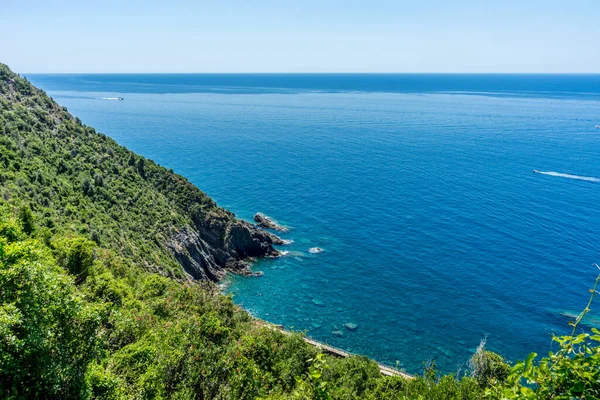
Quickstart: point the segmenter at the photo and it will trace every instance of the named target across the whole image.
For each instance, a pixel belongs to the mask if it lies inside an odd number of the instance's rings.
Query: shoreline
[[[308,344],[319,349],[323,352],[336,357],[343,358],[359,355],[330,345],[324,342],[319,341],[308,336],[305,335],[301,338]],[[364,356],[377,363],[381,374],[385,376],[399,376],[411,380],[415,378],[415,376],[407,372],[379,362],[371,357]],[[285,335],[291,335],[295,333],[301,334],[301,332],[289,331],[285,329],[283,325],[275,324],[251,315],[255,322],[256,325],[266,327],[266,328],[280,332]]]

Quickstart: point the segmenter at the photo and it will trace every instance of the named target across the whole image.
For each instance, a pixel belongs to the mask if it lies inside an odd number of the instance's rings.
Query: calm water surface
[[[515,361],[533,351],[544,354],[550,349],[551,332],[564,333],[569,318],[561,314],[579,312],[585,305],[597,270],[592,264],[600,261],[600,183],[588,178],[600,178],[600,88],[600,75],[254,75],[32,75],[27,77],[85,122],[131,149],[183,175],[241,218],[250,219],[257,210],[265,213],[291,228],[283,237],[294,241],[284,258],[258,262],[254,269],[264,271],[263,278],[233,278],[229,289],[237,302],[261,318],[303,331],[320,340],[419,373],[425,360],[434,359],[444,371],[453,371],[468,358],[481,339],[487,337],[488,347]],[[309,254],[309,247],[323,247],[324,253]],[[343,327],[348,321],[359,325],[354,332]],[[105,100],[120,95],[125,101]],[[554,174],[534,174],[533,169]],[[331,334],[340,329],[342,337]]]

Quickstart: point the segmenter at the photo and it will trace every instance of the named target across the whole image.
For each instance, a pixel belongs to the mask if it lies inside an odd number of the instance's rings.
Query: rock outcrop
[[[271,229],[284,232],[288,230],[286,227],[280,225],[271,218],[259,212],[254,215],[254,221],[260,226],[264,228]]]
[[[228,271],[239,274],[252,275],[249,261],[257,257],[278,257],[281,253],[272,246],[285,244],[279,237],[245,221],[234,219],[222,214],[209,213],[200,220],[196,220],[196,226],[175,230],[168,240],[166,246],[188,274],[194,279],[207,279],[213,281],[217,281],[223,278]]]

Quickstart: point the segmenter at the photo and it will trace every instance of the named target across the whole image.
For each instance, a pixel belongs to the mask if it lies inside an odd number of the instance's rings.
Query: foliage
[[[418,376],[411,380],[407,380],[400,377],[385,377],[374,381],[373,387],[368,390],[362,398],[371,400],[412,399],[435,400],[444,400],[448,399],[455,400],[478,399],[483,398],[483,390],[474,378],[464,376],[460,379],[452,374],[444,375],[437,373],[433,367],[427,368],[423,376]]]
[[[19,218],[23,231],[27,234],[33,233],[34,227],[34,218],[30,208],[28,205],[26,205],[21,207],[19,211]]]
[[[315,400],[331,400],[332,398],[328,390],[328,382],[324,380],[323,374],[327,366],[324,355],[322,354],[317,354],[314,359],[308,360],[313,363],[309,366],[308,377],[308,384],[303,384],[304,382],[299,378],[298,378],[300,389],[302,391],[303,386],[308,387],[309,391],[306,397],[309,397]]]
[[[94,304],[87,303],[76,289],[72,278],[55,265],[48,249],[43,248],[38,241],[26,237],[14,221],[5,217],[0,223],[0,232],[16,232],[18,236],[0,235],[0,388],[4,389],[4,397],[53,397],[74,398],[80,396],[86,385],[82,379],[88,364],[97,354],[98,344],[95,333],[100,321],[100,314]]]
[[[511,367],[501,356],[485,349],[485,340],[483,340],[469,361],[470,368],[479,385],[483,387],[491,387],[505,382],[510,372]]]
[[[85,238],[77,236],[72,237],[63,237],[57,240],[53,243],[54,247],[54,251],[58,264],[75,276],[78,281],[84,280],[93,261],[93,250],[95,246],[95,243]]]

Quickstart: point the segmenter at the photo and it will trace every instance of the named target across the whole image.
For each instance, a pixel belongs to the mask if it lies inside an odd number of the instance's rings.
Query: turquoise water
[[[291,228],[283,237],[294,241],[283,258],[258,262],[254,268],[265,273],[261,278],[233,277],[229,290],[237,302],[261,318],[306,332],[317,339],[419,373],[425,360],[434,359],[445,372],[464,364],[480,340],[487,337],[488,347],[515,361],[533,351],[544,354],[550,349],[551,332],[562,333],[567,329],[568,315],[579,312],[585,305],[597,270],[592,264],[599,261],[600,182],[600,128],[600,75],[253,75],[34,75],[27,77],[81,119],[126,146],[183,175],[241,218],[250,219],[259,210]],[[321,247],[326,251],[310,255],[309,247]],[[353,332],[342,325],[351,322],[359,326]],[[120,95],[125,101],[105,100]],[[533,174],[533,168],[551,174]]]

